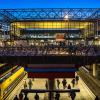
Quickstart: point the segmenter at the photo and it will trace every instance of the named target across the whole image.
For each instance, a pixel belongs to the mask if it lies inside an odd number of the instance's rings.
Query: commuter
[[[36,92],[36,95],[34,97],[35,100],[39,100],[39,96]]]
[[[95,100],[100,100],[98,96],[96,96]]]
[[[69,83],[67,89],[71,89],[71,85]],[[70,93],[68,93],[68,94],[70,98]]]
[[[45,86],[48,91],[48,82],[46,80]]]
[[[70,92],[70,96],[72,100],[75,100],[76,94],[75,92]]]
[[[14,99],[15,100],[19,100],[17,96],[17,94]]]
[[[60,98],[60,93],[56,92],[55,99],[55,100],[59,100]]]
[[[27,96],[27,93],[25,93],[25,95],[24,100],[29,100]]]
[[[76,82],[76,84],[78,84],[79,78],[78,74],[75,78]]]
[[[23,95],[21,91],[19,95],[19,100],[23,100]]]
[[[74,78],[71,82],[74,88],[75,84],[75,80]]]
[[[29,85],[29,89],[33,88],[32,87],[32,80],[30,79],[28,83]]]
[[[57,86],[59,90],[59,88],[60,82],[58,78],[57,80]]]
[[[67,88],[66,87],[67,82],[66,79],[63,79],[62,83],[63,85],[63,89]]]
[[[71,89],[71,85],[69,83],[67,88],[70,89]]]
[[[27,88],[27,84],[25,80],[24,87],[25,90]]]

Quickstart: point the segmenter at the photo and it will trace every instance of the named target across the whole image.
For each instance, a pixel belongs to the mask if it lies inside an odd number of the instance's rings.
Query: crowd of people
[[[36,46],[37,45],[24,47],[23,46],[17,47],[1,47],[0,50],[0,56],[37,56],[41,55],[39,56],[44,55],[81,55],[85,56],[86,55],[93,56],[100,55],[100,47],[98,46],[99,47],[95,46],[89,46],[77,45],[79,46],[75,45],[70,45],[72,44],[68,45],[63,45],[65,44],[61,45],[53,45],[52,43],[52,45]]]

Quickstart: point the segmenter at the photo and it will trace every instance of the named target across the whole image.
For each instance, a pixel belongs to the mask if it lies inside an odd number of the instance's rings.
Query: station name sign
[[[20,37],[25,38],[55,38],[55,35],[53,35],[45,34],[47,35],[43,34],[26,34],[28,35],[23,35]]]

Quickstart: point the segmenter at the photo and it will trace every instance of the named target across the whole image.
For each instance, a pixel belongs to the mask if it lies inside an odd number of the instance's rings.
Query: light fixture
[[[64,20],[69,20],[69,15],[65,15],[64,18]]]
[[[95,36],[95,39],[98,39],[98,36]]]

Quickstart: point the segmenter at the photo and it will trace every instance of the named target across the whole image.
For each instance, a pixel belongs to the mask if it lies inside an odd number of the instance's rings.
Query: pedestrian
[[[57,86],[59,90],[59,88],[60,82],[58,78],[57,80]]]
[[[62,83],[63,85],[63,89],[67,88],[66,87],[67,82],[66,79],[63,79]]]
[[[48,91],[48,82],[46,80],[45,86]]]
[[[70,92],[70,96],[72,100],[75,100],[76,94],[75,92]]]
[[[71,85],[69,83],[67,88],[70,89],[71,89]]]
[[[32,87],[32,80],[30,79],[28,83],[29,85],[29,89],[33,88]]]
[[[67,89],[71,89],[71,85],[69,83]],[[70,93],[68,93],[68,94],[70,98]]]
[[[73,88],[75,85],[75,79],[72,79],[71,84],[72,82]]]
[[[36,92],[36,95],[34,97],[35,100],[39,100],[39,96]]]
[[[25,80],[24,87],[25,90],[27,88],[27,84]]]
[[[100,100],[98,96],[96,96],[95,100]]]
[[[27,93],[25,93],[25,95],[24,100],[29,100],[27,96]]]
[[[18,100],[17,94],[14,99],[14,100]]]
[[[55,99],[55,100],[59,100],[60,98],[60,93],[56,92]]]
[[[75,78],[76,82],[76,84],[78,84],[79,78],[78,74]]]
[[[19,100],[23,100],[23,95],[21,91],[19,95]]]

